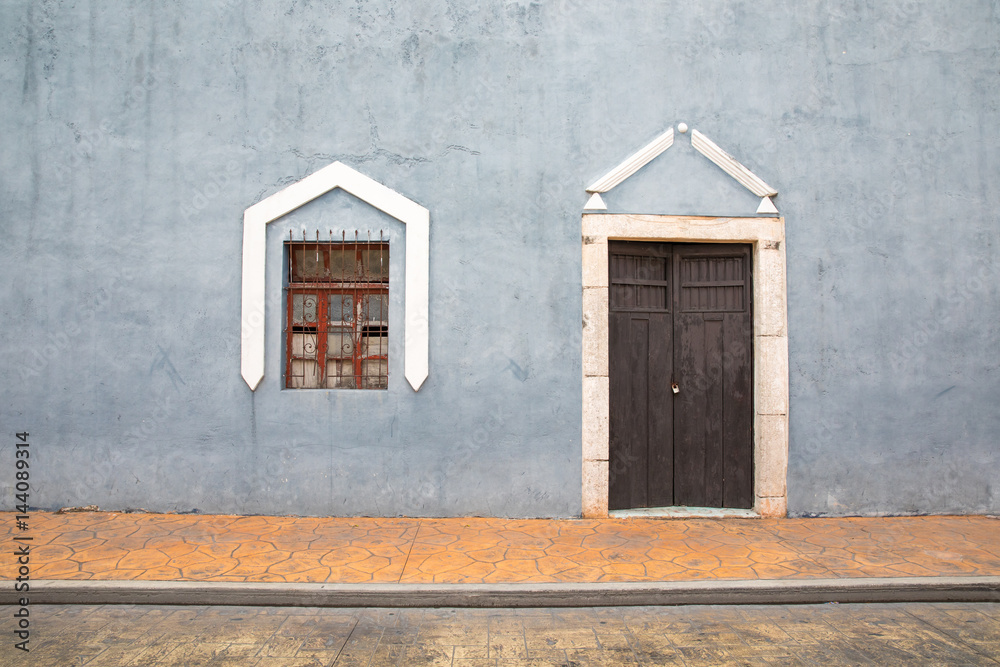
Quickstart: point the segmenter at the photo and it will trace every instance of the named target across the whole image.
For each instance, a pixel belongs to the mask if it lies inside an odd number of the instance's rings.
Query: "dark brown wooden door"
[[[678,506],[750,508],[753,502],[751,249],[749,245],[660,243],[612,241],[609,247],[610,450],[609,455],[609,509]]]

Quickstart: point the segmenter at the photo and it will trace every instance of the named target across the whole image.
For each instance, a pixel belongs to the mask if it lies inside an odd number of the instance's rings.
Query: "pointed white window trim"
[[[242,330],[241,373],[251,390],[255,390],[264,376],[264,340],[266,228],[267,224],[338,187],[406,224],[405,287],[404,375],[414,390],[419,390],[428,373],[429,210],[376,181],[339,162],[335,162],[252,206],[245,210],[242,270]]]
[[[770,198],[776,196],[778,192],[696,129],[691,129],[691,142],[693,147],[754,194],[762,199],[756,213],[761,214],[777,214],[778,211]],[[625,160],[586,189],[592,195],[584,207],[584,211],[606,210],[606,205],[599,195],[612,189],[631,176],[671,146],[674,140],[674,129],[672,127]],[[682,133],[687,132],[687,124],[682,123],[678,126]]]

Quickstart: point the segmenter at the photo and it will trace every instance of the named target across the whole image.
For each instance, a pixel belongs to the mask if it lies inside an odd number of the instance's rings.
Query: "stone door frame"
[[[753,244],[752,274],[753,278],[754,458],[754,514],[763,517],[784,517],[787,512],[788,413],[788,361],[784,218],[776,217],[709,217],[623,214],[583,214],[582,219],[583,350],[582,511],[584,518],[608,517],[609,388],[608,309],[608,240]]]

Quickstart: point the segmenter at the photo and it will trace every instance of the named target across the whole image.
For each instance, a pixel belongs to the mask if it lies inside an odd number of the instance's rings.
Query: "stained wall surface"
[[[43,508],[95,504],[105,509],[330,515],[420,515],[577,516],[581,508],[581,291],[580,218],[588,184],[671,125],[683,121],[703,132],[774,187],[787,235],[790,378],[789,513],[796,514],[1000,513],[1000,220],[999,5],[983,0],[936,4],[773,0],[708,3],[516,2],[196,2],[44,3],[9,0],[0,29],[0,285],[0,509],[14,506],[13,433],[31,432],[32,505]],[[392,241],[391,376],[388,392],[281,390],[281,241],[306,232],[384,231]],[[430,376],[416,394],[402,377],[404,226],[339,190],[269,225],[266,375],[255,393],[240,378],[240,277],[243,210],[337,159],[430,209]],[[693,151],[685,134],[670,150],[605,197],[611,212],[752,215],[758,200]]]

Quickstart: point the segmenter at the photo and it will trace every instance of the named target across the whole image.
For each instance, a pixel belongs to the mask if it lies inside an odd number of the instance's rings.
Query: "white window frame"
[[[418,391],[428,375],[429,341],[428,299],[429,275],[429,210],[376,181],[339,162],[335,162],[244,210],[241,318],[241,374],[252,392],[257,389],[264,376],[265,347],[264,338],[266,290],[265,279],[266,225],[338,187],[400,221],[406,225],[406,239],[404,287],[404,375],[414,391]]]

